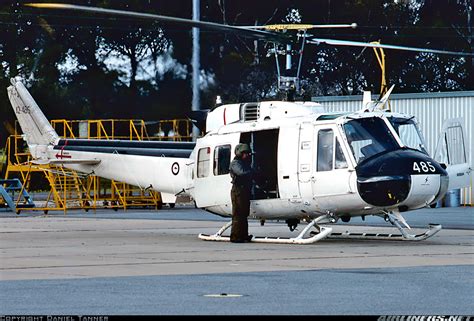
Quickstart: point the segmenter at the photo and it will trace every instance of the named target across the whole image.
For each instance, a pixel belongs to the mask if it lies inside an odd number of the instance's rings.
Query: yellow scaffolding
[[[168,140],[175,141],[190,141],[192,138],[192,124],[189,120],[185,119],[177,119],[173,120],[164,120],[158,122],[158,132],[163,136],[159,136],[158,139]],[[167,127],[171,129],[166,133]]]
[[[68,209],[83,209],[88,211],[90,207],[89,202],[91,199],[90,195],[86,192],[82,178],[78,174],[77,172],[61,167],[49,166],[51,167],[42,166],[41,168],[44,173],[44,175],[47,179],[51,188],[43,206],[38,208],[37,210],[42,210],[46,213],[50,210],[62,210],[66,213]]]
[[[22,136],[17,134],[13,135],[10,135],[7,139],[5,147],[5,157],[6,161],[5,174],[5,179],[9,179],[12,173],[17,173],[24,187],[28,190],[32,172],[41,172],[41,169],[37,168],[36,166],[32,166],[30,162],[31,156],[29,152],[24,151],[26,143],[24,141]]]
[[[161,197],[159,193],[155,191],[147,189],[141,189],[125,183],[113,181],[111,181],[112,186],[112,190],[111,194],[112,198],[111,202],[111,206],[118,206],[126,210],[127,208],[132,206],[137,207],[152,207],[156,209],[161,209],[162,205]]]
[[[139,140],[146,140],[150,139],[148,135],[145,121],[138,119],[109,119],[87,120],[73,120],[60,119],[56,120],[52,120],[51,124],[60,137],[67,138],[102,139],[116,139]],[[123,134],[125,130],[127,133]]]
[[[61,137],[65,138],[104,139],[141,140],[158,140],[181,141],[192,141],[192,122],[188,119],[177,119],[148,122],[141,119],[110,119],[88,120],[74,120],[59,119],[51,121],[51,125]],[[156,135],[149,135],[149,127],[154,127]]]

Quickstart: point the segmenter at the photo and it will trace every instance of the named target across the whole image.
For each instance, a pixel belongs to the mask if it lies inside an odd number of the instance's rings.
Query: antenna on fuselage
[[[383,108],[387,103],[392,92],[395,86],[396,85],[392,85],[388,91],[384,94],[384,96],[377,101],[372,101],[371,96],[371,92],[369,91],[364,91],[363,95],[362,110],[362,111],[367,112],[369,112],[374,111],[378,109],[382,110],[386,110],[390,111],[390,108],[383,109]]]

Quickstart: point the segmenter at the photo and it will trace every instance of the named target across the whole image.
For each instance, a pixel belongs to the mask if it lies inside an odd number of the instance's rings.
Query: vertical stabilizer
[[[14,111],[24,135],[24,138],[28,145],[33,158],[43,158],[48,145],[54,145],[58,142],[59,138],[57,134],[32,97],[19,78],[11,78],[12,85],[8,87],[8,96]]]

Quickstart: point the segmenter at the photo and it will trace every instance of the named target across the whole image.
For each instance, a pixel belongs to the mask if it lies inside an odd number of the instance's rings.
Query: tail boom
[[[191,143],[103,140],[86,140],[82,139],[72,140],[60,139],[55,131],[20,79],[16,78],[11,80],[12,85],[8,87],[8,95],[13,109],[23,132],[23,136],[27,143],[33,158],[32,162],[38,164],[51,164],[58,165],[81,172],[119,181],[138,186],[143,189],[152,189],[164,193],[173,194],[184,193],[191,188],[191,167],[192,161],[190,157],[195,144]]]

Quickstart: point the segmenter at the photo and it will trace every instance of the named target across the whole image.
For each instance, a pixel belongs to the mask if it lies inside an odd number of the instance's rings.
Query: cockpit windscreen
[[[375,117],[366,118],[354,119],[347,122],[343,126],[350,148],[358,164],[364,160],[377,154],[397,149],[400,147],[399,145],[386,124],[381,118]]]

